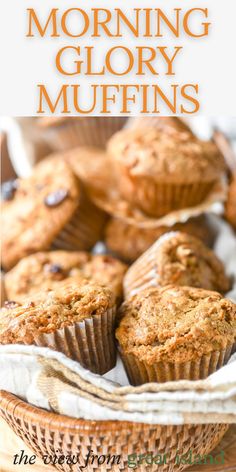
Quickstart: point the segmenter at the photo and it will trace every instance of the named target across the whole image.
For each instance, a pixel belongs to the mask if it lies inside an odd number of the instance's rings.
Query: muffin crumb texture
[[[217,180],[221,174],[225,169],[225,164],[224,159],[216,146],[213,142],[200,140],[190,132],[181,132],[170,127],[160,131],[158,128],[146,127],[134,129],[125,129],[115,134],[111,139],[108,145],[108,150],[113,157],[126,168],[130,175],[134,175],[150,176],[158,182],[162,181],[167,182],[183,182],[187,183],[201,180],[212,181]]]
[[[119,301],[122,297],[123,293],[123,278],[127,269],[126,265],[113,257],[108,255],[94,255],[88,252],[82,251],[67,251],[57,250],[59,251],[39,252],[34,254],[23,259],[10,271],[5,276],[5,283],[8,299],[21,300],[38,291],[53,289],[58,285],[58,282],[65,281],[71,277],[82,277],[90,279],[111,289]]]
[[[116,331],[116,336],[123,354],[132,354],[142,361],[151,365],[157,362],[183,363],[200,358],[205,354],[224,349],[229,344],[234,344],[236,340],[236,305],[230,301],[222,297],[219,293],[196,288],[168,286],[160,289],[150,288],[124,302],[119,312],[120,324]]]
[[[45,250],[49,249],[54,240],[67,223],[72,217],[79,203],[80,195],[80,190],[77,179],[73,174],[69,166],[59,157],[54,156],[46,159],[36,166],[31,177],[24,179],[18,179],[8,190],[3,193],[3,201],[1,214],[2,234],[2,263],[4,268],[8,270],[16,264],[21,258],[40,250]]]
[[[124,280],[124,284],[126,295],[132,294],[136,291],[144,288],[150,285],[160,287],[168,285],[184,286],[188,286],[218,291],[221,293],[225,293],[230,290],[230,282],[225,272],[223,264],[217,257],[212,250],[208,248],[199,240],[193,236],[180,232],[172,232],[164,235],[135,262],[129,269]]]
[[[111,291],[107,288],[81,278],[73,279],[59,284],[56,290],[37,293],[33,296],[17,306],[8,307],[1,310],[0,325],[0,344],[6,344],[17,343],[32,344],[37,335],[43,333],[53,333],[57,330],[95,316],[101,314],[114,307],[115,303],[114,297]]]

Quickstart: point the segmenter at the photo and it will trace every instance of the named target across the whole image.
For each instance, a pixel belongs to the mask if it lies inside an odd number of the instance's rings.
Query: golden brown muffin
[[[115,335],[119,343],[121,355],[131,383],[136,385],[152,381],[162,382],[167,380],[188,379],[193,380],[204,378],[227,362],[231,354],[235,350],[236,332],[236,305],[232,302],[223,298],[219,293],[196,288],[170,286],[158,289],[154,288],[147,289],[124,302],[120,310],[121,321]]]
[[[0,284],[1,288],[0,297],[0,306],[2,307],[7,299],[5,284],[4,277],[3,273],[1,271],[0,276]]]
[[[98,373],[104,373],[114,367],[115,361],[114,333],[115,313],[115,301],[112,292],[107,288],[88,280],[84,280],[79,277],[68,280],[59,284],[55,290],[39,293],[21,303],[12,301],[6,303],[6,308],[1,310],[0,323],[0,344],[23,344],[45,346],[61,352],[78,361],[87,368]]]
[[[99,210],[87,199],[81,186],[69,167],[60,157],[55,155],[44,160],[34,168],[32,175],[25,179],[18,179],[3,187],[3,201],[1,214],[2,236],[2,264],[5,269],[11,269],[21,258],[38,251],[49,249],[52,244],[62,249],[90,249],[100,237],[104,222],[104,213]]]
[[[108,143],[108,151],[114,159],[121,174],[120,183],[120,190],[124,196],[135,205],[139,206],[144,212],[153,216],[160,217],[172,211],[190,207],[200,204],[210,192],[215,184],[221,177],[225,170],[224,159],[213,142],[201,141],[190,133],[178,131],[170,127],[162,130],[150,127],[144,127],[137,129],[125,129],[115,134]]]
[[[108,287],[114,294],[117,301],[122,300],[123,290],[122,284],[124,275],[127,269],[127,266],[113,257],[106,255],[93,255],[87,252],[51,251],[49,252],[38,252],[21,260],[14,268],[5,275],[5,284],[7,292],[7,296],[9,300],[20,301],[30,295],[42,290],[55,289],[58,283],[71,277],[83,276]]]
[[[95,146],[101,148],[105,148],[108,139],[116,132],[122,128],[126,121],[127,117],[96,117],[92,116],[88,117],[59,117],[54,116],[52,117],[43,117],[38,120],[37,124],[45,139],[54,151],[65,151],[80,146]]]
[[[215,290],[224,293],[230,290],[230,282],[225,273],[224,267],[213,251],[206,247],[201,241],[194,237],[184,233],[178,232],[171,232],[163,236],[150,248],[129,268],[124,279],[124,289],[126,298],[150,286],[162,287],[171,284],[178,286],[187,286],[203,288],[207,290]]]
[[[12,163],[9,155],[7,134],[4,132],[0,131],[0,143],[1,163],[1,171],[0,176],[1,180],[1,184],[11,179],[16,178],[16,173],[12,165]]]
[[[228,196],[225,209],[225,215],[228,221],[234,228],[236,231],[236,174],[235,174],[232,179],[229,189]]]
[[[126,128],[131,128],[129,127],[136,128],[149,127],[153,127],[159,130],[164,130],[168,127],[174,128],[179,131],[186,131],[191,132],[191,131],[187,123],[182,119],[178,117],[170,116],[163,117],[153,116],[141,116],[137,117],[131,117],[127,120],[126,124]]]
[[[199,238],[208,246],[212,246],[215,237],[215,233],[206,215],[202,215],[198,217],[190,218],[186,223],[177,223],[171,227],[161,226],[154,228],[142,228],[129,224],[122,220],[117,218],[111,218],[106,225],[105,234],[105,242],[108,249],[115,255],[128,262],[133,262],[147,250],[159,237],[168,232],[173,231],[182,231],[188,234],[193,235]]]
[[[104,150],[95,147],[89,146],[81,146],[73,149],[64,153],[64,159],[71,167],[76,176],[81,180],[86,188],[90,189],[90,187],[103,188],[107,183],[107,179],[111,178],[111,173],[114,172],[112,164],[107,154]]]

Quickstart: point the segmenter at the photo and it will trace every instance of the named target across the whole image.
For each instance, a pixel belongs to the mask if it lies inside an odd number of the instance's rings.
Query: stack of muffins
[[[136,120],[111,136],[104,151],[104,142],[111,134],[111,126],[102,133],[101,142],[95,145],[87,117],[86,123],[87,143],[91,134],[90,148],[83,147],[75,139],[71,145],[80,145],[68,151],[71,133],[76,137],[78,122],[56,123],[47,119],[40,126],[60,134],[59,143],[66,141],[66,151],[51,155],[36,165],[30,177],[26,179],[17,179],[4,183],[2,191],[2,264],[4,271],[4,286],[7,299],[0,318],[0,344],[14,343],[44,346],[62,352],[95,373],[104,374],[115,366],[118,350],[130,381],[134,386],[153,381],[162,382],[170,380],[204,378],[227,362],[236,345],[236,305],[223,296],[230,290],[230,281],[222,264],[209,246],[213,244],[214,234],[205,215],[189,219],[185,223],[177,222],[170,228],[160,224],[147,228],[119,217],[114,212],[106,213],[109,203],[108,181],[112,182],[113,189],[120,198],[120,206],[131,208],[155,221],[171,213],[194,207],[202,203],[219,183],[225,172],[225,162],[214,143],[199,141],[179,119]],[[107,195],[107,205],[103,206],[94,196],[95,187]],[[102,255],[92,249],[100,240],[107,246]],[[99,126],[106,126],[103,118]],[[67,139],[62,138],[68,129]]]

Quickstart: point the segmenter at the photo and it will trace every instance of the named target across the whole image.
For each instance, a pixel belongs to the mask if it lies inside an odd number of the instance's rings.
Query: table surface
[[[19,471],[26,472],[54,472],[57,470],[53,467],[45,466],[41,460],[38,457],[34,465],[13,465],[13,457],[16,452],[23,450],[30,456],[33,454],[20,438],[18,438],[6,424],[4,420],[0,419],[0,472],[15,472]],[[196,466],[186,469],[186,472],[236,472],[236,425],[232,425],[226,434],[220,444],[215,450],[213,454],[214,456],[222,450],[225,452],[225,465],[206,465]]]

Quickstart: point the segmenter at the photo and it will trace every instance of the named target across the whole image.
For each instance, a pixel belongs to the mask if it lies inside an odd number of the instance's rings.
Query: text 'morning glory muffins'
[[[178,286],[188,286],[217,291],[224,294],[230,290],[231,285],[230,281],[225,272],[224,266],[211,249],[207,248],[202,242],[193,236],[180,232],[171,232],[162,236],[138,259],[129,268],[124,278],[124,289],[125,297],[128,297],[148,287],[161,287],[172,284]]]
[[[222,297],[219,293],[196,288],[168,286],[163,288],[149,288],[125,301],[121,307],[119,315],[120,323],[115,333],[119,344],[119,351],[131,384],[138,385],[148,382],[163,382],[183,379],[196,380],[205,378],[226,363],[231,355],[235,351],[236,333],[236,305],[230,301]]]
[[[113,293],[118,304],[122,299],[123,291],[123,278],[127,269],[126,265],[113,257],[108,255],[96,255],[83,251],[59,251],[39,252],[24,258],[13,268],[5,274],[5,286],[8,300],[20,301],[38,291],[53,289],[58,285],[58,282],[65,281],[69,278],[79,276],[91,279],[99,284],[107,286]]]
[[[40,292],[21,302],[10,301],[5,303],[5,308],[1,309],[0,324],[0,344],[22,344],[42,346],[50,348],[63,353],[67,356],[81,363],[81,365],[95,373],[103,374],[115,366],[116,358],[116,353],[114,337],[116,307],[114,295],[108,288],[78,277],[59,284],[54,290]]]
[[[225,170],[224,159],[213,142],[201,141],[189,132],[181,132],[170,127],[160,130],[150,127],[143,127],[135,129],[125,129],[115,134],[108,143],[108,152],[114,160],[117,166],[117,170],[120,174],[120,190],[125,198],[151,216],[160,217],[172,211],[195,206],[203,202],[214,186],[221,178]]]
[[[192,218],[183,223],[177,223],[171,227],[165,226],[160,226],[152,228],[144,228],[132,225],[120,219],[112,217],[107,223],[104,234],[105,242],[108,249],[110,251],[116,256],[127,262],[133,262],[139,257],[160,237],[164,234],[171,231],[181,231],[197,237],[203,241],[206,245],[211,247],[214,241],[216,234],[215,230],[205,214],[200,216]]]
[[[2,238],[2,263],[5,270],[11,269],[21,258],[38,251],[47,250],[53,247],[69,250],[82,250],[90,249],[99,238],[103,228],[105,219],[105,214],[89,201],[79,181],[75,176],[70,168],[60,157],[55,155],[44,160],[35,167],[32,174],[29,178],[15,180],[7,183],[3,186],[1,216]]]

